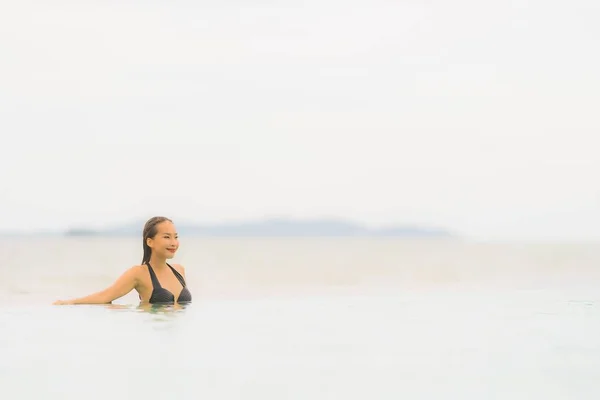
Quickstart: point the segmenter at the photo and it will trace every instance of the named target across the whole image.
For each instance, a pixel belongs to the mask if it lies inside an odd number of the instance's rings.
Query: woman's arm
[[[53,303],[54,305],[75,304],[107,304],[127,294],[132,290],[138,286],[139,266],[134,266],[125,271],[111,286],[99,292],[94,293],[84,297],[68,300],[59,300]]]

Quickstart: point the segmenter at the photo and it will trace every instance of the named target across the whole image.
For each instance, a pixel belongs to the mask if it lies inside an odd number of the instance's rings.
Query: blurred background
[[[455,1],[316,1],[294,2],[252,1],[160,2],[70,1],[46,2],[27,0],[3,4],[0,16],[0,130],[3,142],[0,164],[0,230],[9,233],[63,230],[75,226],[105,227],[164,214],[179,222],[217,223],[277,216],[299,218],[338,217],[369,225],[410,224],[439,226],[476,239],[514,239],[599,240],[600,234],[599,187],[595,180],[600,163],[596,148],[599,52],[593,51],[600,29],[595,22],[598,11],[594,2],[522,1],[497,2]]]
[[[176,398],[234,398],[242,392],[257,398],[396,398],[410,388],[414,399],[454,395],[566,398],[598,391],[590,373],[599,325],[596,297],[600,259],[600,159],[597,146],[600,54],[595,50],[600,34],[598,4],[590,0],[440,1],[339,0],[278,1],[39,1],[0,2],[0,295],[5,344],[4,378],[17,390],[54,351],[73,355],[70,360],[100,371],[128,348],[114,342],[98,347],[90,341],[131,335],[133,341],[145,336],[167,360],[154,320],[123,319],[119,313],[100,317],[96,309],[45,308],[51,301],[87,295],[112,283],[127,268],[142,261],[142,224],[155,214],[172,218],[180,232],[181,248],[174,261],[185,265],[196,308],[169,325],[171,334],[184,325],[187,339],[202,347],[202,337],[215,347],[188,354]],[[221,366],[218,352],[232,346],[224,338],[244,331],[244,344],[261,350],[252,357],[241,350]],[[61,398],[95,395],[83,383],[73,387],[57,375],[46,383]],[[53,320],[68,325],[72,331],[55,330],[39,337]],[[115,302],[129,307],[139,301],[134,292]],[[149,358],[136,380],[156,368]],[[172,392],[155,385],[152,394]],[[395,386],[396,379],[406,379],[404,389]],[[74,325],[73,316],[88,322]],[[516,365],[505,357],[520,357]],[[82,345],[75,351],[68,340]]]
[[[600,56],[593,49],[600,30],[594,22],[599,10],[592,1],[558,2],[393,1],[217,2],[62,1],[50,3],[29,0],[3,4],[0,16],[0,130],[3,141],[0,160],[0,230],[4,243],[19,238],[24,254],[3,243],[2,272],[12,276],[14,268],[37,269],[38,264],[54,275],[71,256],[79,271],[91,271],[100,258],[108,279],[141,258],[140,232],[146,219],[157,214],[173,218],[183,236],[179,261],[201,274],[239,262],[247,279],[260,264],[238,255],[253,250],[262,261],[296,281],[300,270],[310,281],[319,282],[324,269],[343,264],[353,251],[363,252],[362,262],[352,258],[353,268],[378,275],[416,269],[421,257],[436,258],[433,275],[454,274],[451,268],[506,269],[518,264],[521,273],[542,268],[539,263],[587,263],[600,238],[600,188],[595,179],[600,166],[596,143]],[[545,260],[532,263],[523,247],[510,263],[491,267],[496,253],[510,255],[515,243],[545,246]],[[34,251],[33,239],[46,243],[54,252]],[[215,250],[203,239],[214,238],[229,250]],[[472,267],[452,267],[457,258]],[[395,266],[377,271],[378,261]],[[91,261],[88,246],[98,246]],[[284,250],[281,260],[268,258]],[[568,256],[550,257],[555,251]],[[488,246],[510,243],[513,247]]]

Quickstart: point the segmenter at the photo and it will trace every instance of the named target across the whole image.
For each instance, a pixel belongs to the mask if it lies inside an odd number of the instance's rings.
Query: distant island
[[[343,220],[327,219],[305,220],[279,219],[268,219],[257,221],[208,225],[177,223],[178,232],[182,235],[189,236],[220,237],[411,237],[424,237],[447,238],[456,236],[447,230],[412,226],[392,226],[376,229],[372,229],[356,223]],[[85,228],[72,228],[63,233],[66,236],[140,236],[144,222],[138,222],[107,229],[97,230]]]

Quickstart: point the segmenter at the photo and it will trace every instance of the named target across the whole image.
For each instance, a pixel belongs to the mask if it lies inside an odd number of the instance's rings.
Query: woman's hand
[[[53,305],[69,305],[76,304],[71,300],[58,300],[54,302]]]

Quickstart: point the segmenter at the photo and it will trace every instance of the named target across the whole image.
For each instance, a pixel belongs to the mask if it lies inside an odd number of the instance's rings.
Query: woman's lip
[[[176,250],[177,249],[166,249],[169,251],[174,253]]]

